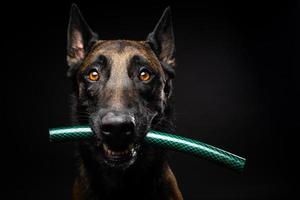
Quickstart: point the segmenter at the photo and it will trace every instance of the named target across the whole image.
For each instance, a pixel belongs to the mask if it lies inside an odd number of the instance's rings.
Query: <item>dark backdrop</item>
[[[101,39],[131,39],[142,40],[151,31],[167,5],[171,6],[173,13],[177,50],[178,67],[174,93],[177,119],[177,134],[194,138],[230,151],[247,158],[247,168],[242,175],[203,160],[178,153],[171,153],[170,161],[186,200],[187,199],[281,199],[291,197],[292,192],[299,188],[295,163],[299,158],[295,146],[298,132],[299,90],[299,60],[295,58],[300,55],[296,44],[299,40],[297,13],[300,5],[295,1],[282,1],[278,3],[274,1],[246,1],[238,2],[203,1],[193,4],[183,0],[176,4],[163,1],[142,1],[134,3],[125,3],[97,1],[78,2],[78,4],[91,27],[98,32]],[[2,168],[1,175],[4,188],[10,195],[7,199],[70,199],[71,186],[75,176],[74,149],[73,144],[49,144],[48,139],[48,128],[69,124],[70,97],[71,85],[66,76],[66,32],[70,2],[39,1],[35,3],[21,3],[13,2],[1,5],[1,20],[2,44],[1,81],[1,129]]]

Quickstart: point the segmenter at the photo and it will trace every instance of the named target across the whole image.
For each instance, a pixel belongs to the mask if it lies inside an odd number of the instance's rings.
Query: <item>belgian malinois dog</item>
[[[166,9],[153,31],[148,36],[145,41],[119,40],[99,40],[97,34],[93,32],[84,19],[76,5],[72,5],[68,30],[67,61],[69,68],[67,75],[71,78],[74,88],[72,98],[72,116],[74,124],[89,124],[96,136],[93,141],[78,142],[78,150],[79,174],[74,184],[73,195],[73,200],[113,200],[117,199],[144,200],[179,200],[183,199],[175,178],[167,161],[165,150],[145,144],[143,138],[150,129],[167,132],[173,131],[173,115],[171,99],[172,91],[172,81],[175,75],[174,69],[175,65],[175,47],[170,8]]]

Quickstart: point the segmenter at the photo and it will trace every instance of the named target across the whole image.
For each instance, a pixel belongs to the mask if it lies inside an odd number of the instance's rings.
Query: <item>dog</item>
[[[119,40],[99,40],[97,35],[88,25],[77,6],[72,4],[68,28],[67,59],[68,67],[67,75],[73,82],[72,107],[72,124],[89,124],[95,135],[94,140],[78,142],[77,146],[78,152],[78,176],[75,180],[72,195],[73,200],[112,200],[116,199],[147,200],[182,200],[183,198],[174,175],[168,163],[166,150],[143,143],[144,136],[151,130],[170,132],[174,130],[174,120],[172,99],[173,81],[175,74],[175,46],[170,7],[166,8],[162,16],[152,32],[148,35],[145,41]]]

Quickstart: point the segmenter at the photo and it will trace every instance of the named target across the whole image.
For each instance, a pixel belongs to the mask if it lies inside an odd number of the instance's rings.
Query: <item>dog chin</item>
[[[126,169],[132,165],[136,161],[139,148],[140,145],[136,144],[133,144],[129,145],[127,149],[121,151],[117,151],[111,150],[104,142],[103,147],[103,154],[104,162],[108,167],[113,168],[122,169]]]

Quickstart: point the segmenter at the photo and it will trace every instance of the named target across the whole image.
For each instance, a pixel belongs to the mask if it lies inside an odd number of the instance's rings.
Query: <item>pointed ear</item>
[[[69,69],[67,74],[69,77],[72,76],[77,69],[79,65],[83,60],[86,55],[87,52],[91,46],[97,39],[98,38],[97,34],[93,32],[84,19],[81,14],[79,8],[75,5],[77,4],[72,4],[71,8],[70,17],[68,28],[67,43],[67,62],[69,66]]]
[[[171,11],[170,7],[167,7],[164,12],[162,16],[152,32],[149,34],[146,41],[149,43],[152,49],[156,54],[160,60],[164,63],[168,65],[175,66],[175,41],[173,31],[171,12]]]

